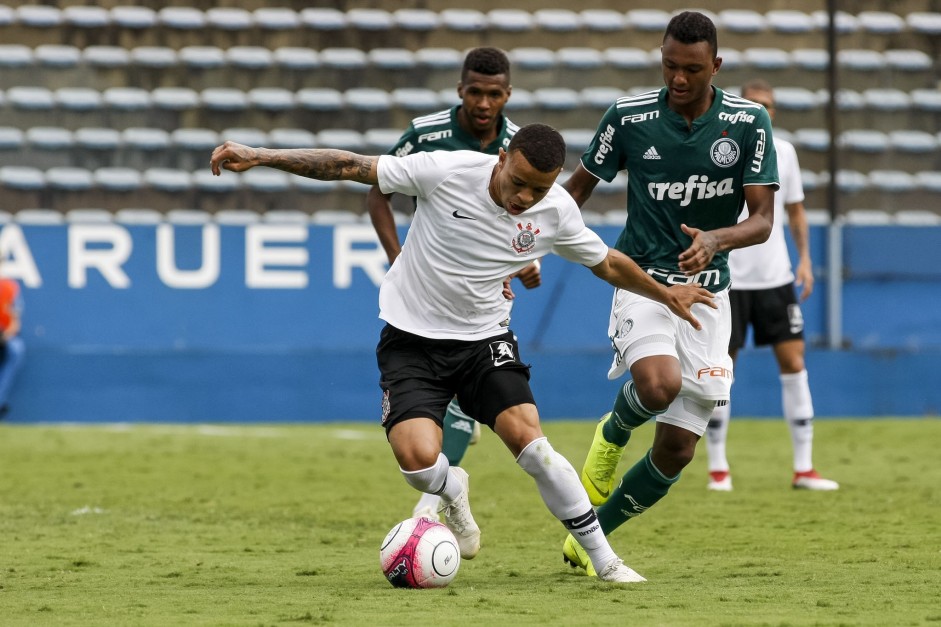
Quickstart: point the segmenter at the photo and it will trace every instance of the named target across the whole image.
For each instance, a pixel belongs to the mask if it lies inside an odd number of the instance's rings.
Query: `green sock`
[[[625,473],[620,483],[613,491],[607,502],[596,510],[603,531],[607,535],[624,523],[647,510],[667,494],[670,488],[679,479],[680,473],[671,478],[665,477],[654,465],[651,458],[651,448],[644,457]]]
[[[449,405],[443,421],[443,436],[442,451],[452,466],[459,466],[468,448],[473,431],[473,419],[469,417],[461,410],[457,400],[453,399]]]
[[[652,412],[643,406],[637,395],[633,380],[631,379],[626,382],[618,392],[611,415],[602,428],[602,432],[606,441],[619,446],[625,446],[629,440],[633,429],[645,423],[652,417],[663,412]]]

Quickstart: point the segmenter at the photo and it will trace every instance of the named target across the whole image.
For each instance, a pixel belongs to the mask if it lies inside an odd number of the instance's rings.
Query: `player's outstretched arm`
[[[392,195],[382,193],[377,184],[369,189],[366,200],[366,205],[372,224],[380,242],[387,255],[390,266],[401,252],[401,246],[396,227],[390,200]]]
[[[281,149],[255,148],[228,141],[213,150],[211,161],[211,169],[214,175],[220,175],[222,169],[241,172],[260,165],[282,170],[294,174],[320,180],[350,180],[366,184],[378,185],[377,170],[378,157],[360,155],[346,151],[330,149]]]
[[[580,207],[588,200],[599,180],[599,179],[585,169],[581,162],[573,173],[563,185],[564,189],[569,193]]]
[[[621,289],[628,290],[664,304],[676,315],[690,323],[695,329],[700,330],[701,326],[698,320],[691,312],[691,307],[698,302],[716,309],[713,294],[702,288],[700,284],[686,285],[676,285],[668,288],[655,280],[628,257],[619,251],[610,248],[607,257],[599,264],[590,268],[594,274]]]
[[[809,245],[809,229],[803,202],[786,203],[785,208],[788,214],[788,221],[794,244],[798,254],[798,264],[794,270],[795,278],[795,284],[802,288],[798,299],[802,302],[812,294],[814,286],[814,280],[812,263]]]

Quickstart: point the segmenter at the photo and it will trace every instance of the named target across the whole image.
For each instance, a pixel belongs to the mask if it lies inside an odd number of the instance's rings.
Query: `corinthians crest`
[[[522,254],[530,251],[535,247],[536,241],[536,237],[541,231],[532,225],[532,223],[528,223],[524,226],[522,223],[518,223],[517,227],[519,231],[511,242],[511,245],[517,253]]]

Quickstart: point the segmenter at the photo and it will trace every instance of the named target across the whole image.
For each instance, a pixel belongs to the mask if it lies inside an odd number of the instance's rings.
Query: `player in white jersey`
[[[784,416],[790,431],[793,449],[793,488],[826,491],[839,489],[838,483],[821,477],[815,470],[812,461],[813,423],[814,412],[805,363],[804,321],[799,304],[812,294],[814,281],[808,238],[808,227],[803,204],[804,196],[796,151],[790,143],[775,136],[774,142],[778,158],[780,188],[775,195],[774,220],[771,235],[765,243],[732,251],[729,258],[732,287],[730,294],[732,310],[732,330],[729,353],[733,361],[745,343],[747,328],[752,325],[755,346],[772,345],[779,368]],[[730,417],[730,403],[715,408],[706,433],[710,480],[707,486],[711,491],[732,491],[732,480],[726,453],[726,443]],[[773,90],[767,82],[759,79],[742,86],[742,97],[763,105],[773,119],[775,108]],[[786,216],[799,258],[796,273],[792,268],[786,243],[784,225]],[[802,287],[799,299],[795,293],[795,286]],[[748,217],[747,206],[740,219]]]
[[[523,470],[533,477],[548,509],[580,540],[601,580],[628,583],[645,579],[623,564],[610,547],[573,466],[553,449],[543,434],[529,384],[529,366],[522,362],[507,317],[510,308],[503,292],[503,279],[550,252],[589,267],[594,274],[619,288],[634,291],[663,304],[694,327],[700,326],[690,308],[712,311],[713,296],[697,284],[668,287],[656,281],[622,253],[608,248],[596,234],[586,228],[574,200],[555,182],[565,159],[565,145],[558,131],[536,123],[520,129],[507,149],[495,157],[467,151],[420,153],[399,158],[392,156],[368,157],[330,149],[270,150],[227,142],[212,152],[211,169],[217,176],[222,168],[238,172],[261,165],[323,180],[350,180],[417,197],[416,214],[402,250],[380,287],[380,318],[386,321],[377,350],[383,392],[382,423],[404,479],[417,490],[442,496],[444,521],[455,534],[463,557],[470,560],[480,549],[480,531],[469,508],[467,471],[450,465],[441,451],[441,424],[448,402],[455,396],[472,417],[488,426],[501,438]]]

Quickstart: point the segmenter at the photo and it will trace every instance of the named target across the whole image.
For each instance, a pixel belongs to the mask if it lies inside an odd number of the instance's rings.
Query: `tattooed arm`
[[[228,141],[213,150],[211,161],[211,169],[214,175],[220,175],[222,169],[238,172],[244,171],[256,166],[266,166],[298,175],[321,180],[349,180],[372,185],[378,184],[377,171],[378,156],[363,156],[347,151],[328,149],[282,149],[254,148]]]

